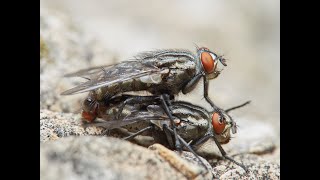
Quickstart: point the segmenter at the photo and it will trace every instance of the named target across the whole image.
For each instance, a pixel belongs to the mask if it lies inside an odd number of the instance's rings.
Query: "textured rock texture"
[[[170,166],[171,165],[158,155],[152,151],[142,147],[115,138],[97,137],[69,137],[50,142],[41,144],[41,167],[40,171],[41,179],[91,179],[136,179],[186,179],[182,174]]]
[[[153,151],[116,138],[106,137],[83,136],[79,137],[72,136],[54,141],[41,144],[40,159],[41,167],[40,171],[41,179],[111,179],[187,179],[187,176],[167,161],[164,157]],[[246,154],[237,156],[234,158],[243,162],[249,169],[249,173],[245,173],[244,171],[228,161],[223,160],[218,162],[213,169],[212,173],[221,179],[279,179],[280,175],[280,166],[278,163],[267,161],[257,155]],[[190,152],[183,152],[181,157],[195,165],[199,165],[195,157]],[[211,179],[213,174],[209,174],[204,175],[198,174],[194,179]],[[198,169],[203,169],[202,166]],[[202,160],[207,163],[203,158]]]
[[[84,128],[78,115],[70,113],[61,113],[53,112],[49,110],[40,110],[40,142],[44,142],[52,140],[56,140],[62,137],[72,136],[72,135],[76,136],[95,135],[102,135],[100,134],[104,132],[104,129],[97,127],[88,127]]]

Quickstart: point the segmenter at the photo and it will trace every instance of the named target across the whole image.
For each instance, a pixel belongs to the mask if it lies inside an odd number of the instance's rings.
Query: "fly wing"
[[[115,65],[98,67],[88,69],[79,71],[78,72],[66,75],[67,77],[77,76],[84,77],[89,80],[77,86],[62,93],[61,95],[67,95],[86,92],[92,90],[102,87],[110,85],[114,83],[118,83],[126,81],[131,79],[138,78],[155,74],[159,74],[161,71],[161,69],[154,66],[144,64],[139,61],[127,61]]]
[[[90,123],[90,125],[101,127],[103,127],[107,129],[112,129],[122,127],[136,122],[143,121],[150,121],[157,120],[155,121],[164,120],[169,120],[168,117],[164,116],[155,115],[149,112],[142,111],[138,112],[138,111],[135,113],[133,113],[128,116],[123,118],[124,119],[112,120],[106,121],[102,121]]]
[[[107,69],[115,65],[107,65],[105,66],[101,66],[93,67],[85,69],[79,70],[79,71],[63,75],[65,76],[63,77],[84,77],[90,79],[90,77],[91,77],[99,72],[104,69]]]
[[[170,68],[170,66],[176,66],[173,68],[187,68],[190,66],[194,66],[195,57],[191,52],[187,50],[168,49],[166,50],[159,50],[144,52],[139,54],[129,61],[124,61],[120,63],[113,65],[98,67],[91,68],[72,73],[64,76],[71,77],[77,76],[82,77],[89,80],[88,81],[62,93],[61,95],[67,95],[86,92],[92,90],[102,87],[111,85],[111,84],[123,82],[131,79],[145,77],[149,76],[154,81],[160,81],[159,76],[162,71],[165,72],[165,70]],[[180,66],[182,63],[182,67]]]

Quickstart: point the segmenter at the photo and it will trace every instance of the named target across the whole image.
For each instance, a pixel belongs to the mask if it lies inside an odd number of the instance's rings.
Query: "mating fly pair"
[[[207,101],[220,116],[223,120],[224,115],[221,109],[216,106],[210,99],[208,95],[209,80],[218,77],[221,71],[223,66],[226,66],[225,59],[206,48],[197,48],[197,53],[195,54],[187,50],[176,50],[172,49],[166,50],[159,50],[140,53],[132,59],[128,61],[124,61],[118,64],[81,70],[77,72],[67,75],[68,77],[77,76],[87,79],[88,81],[62,93],[62,95],[67,95],[91,91],[91,96],[84,101],[83,115],[89,119],[95,119],[97,106],[104,105],[112,97],[120,93],[134,91],[147,91],[155,95],[176,95],[180,92],[186,94],[193,90],[202,77],[204,84],[204,97]],[[171,116],[165,101],[163,100],[164,107],[173,124]],[[175,145],[179,150],[181,146],[176,137],[175,140]],[[175,126],[172,130],[176,131]]]
[[[225,59],[206,48],[197,48],[197,53],[195,54],[187,50],[177,50],[173,49],[165,50],[159,50],[140,53],[131,60],[112,65],[87,69],[66,75],[67,77],[78,76],[87,79],[87,81],[73,88],[62,93],[62,95],[67,95],[86,92],[89,92],[89,96],[84,100],[82,115],[85,120],[92,121],[99,116],[103,116],[102,109],[106,108],[113,98],[126,92],[147,91],[158,97],[161,107],[169,119],[174,141],[174,145],[177,150],[181,149],[181,142],[178,137],[177,128],[170,106],[168,96],[174,96],[181,92],[185,94],[191,92],[197,85],[201,78],[203,78],[204,88],[204,92],[203,96],[217,114],[218,119],[218,123],[223,124],[226,120],[226,116],[230,117],[223,110],[216,106],[208,96],[209,80],[218,77],[223,68],[226,64]],[[115,119],[119,118],[126,103],[120,103]],[[127,99],[123,102],[131,101]],[[130,98],[132,102],[135,99]]]

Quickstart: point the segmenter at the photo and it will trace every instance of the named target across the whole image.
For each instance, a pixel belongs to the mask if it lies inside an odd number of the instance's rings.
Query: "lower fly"
[[[105,107],[99,106],[94,113],[103,121],[92,122],[92,125],[101,126],[109,130],[124,127],[136,126],[136,123],[146,122],[147,125],[140,128],[129,136],[124,138],[127,140],[134,138],[136,136],[148,131],[158,132],[156,133],[151,133],[151,136],[157,135],[157,136],[165,137],[166,142],[171,149],[175,149],[174,140],[174,134],[170,120],[165,111],[164,107],[161,103],[161,97],[157,96],[141,96],[121,95],[112,98]],[[230,118],[221,118],[217,111],[209,112],[204,108],[182,101],[174,101],[172,97],[165,97],[173,117],[177,132],[177,137],[186,150],[192,152],[197,156],[198,152],[193,150],[210,139],[213,139],[223,157],[231,161],[240,166],[247,171],[247,168],[242,164],[237,162],[227,155],[221,145],[230,142],[231,132],[236,134],[236,123]],[[227,110],[229,112],[232,110],[242,107],[248,104],[249,102],[243,104]],[[154,139],[161,140],[159,137],[154,137]],[[159,143],[164,143],[163,141]]]

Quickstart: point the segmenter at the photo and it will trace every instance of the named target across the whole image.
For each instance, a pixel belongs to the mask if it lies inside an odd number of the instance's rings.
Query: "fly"
[[[142,127],[136,132],[123,139],[130,139],[147,131],[154,131],[158,132],[150,134],[164,137],[169,147],[173,148],[175,147],[173,142],[174,136],[170,120],[163,108],[158,96],[137,96],[123,95],[111,99],[109,106],[104,108],[100,107],[97,112],[98,116],[104,121],[94,122],[91,125],[101,126],[107,129],[111,129],[135,125],[135,123],[146,122],[146,126]],[[197,156],[197,154],[204,155],[200,153],[208,153],[205,155],[210,155],[211,152],[197,152],[197,148],[211,138],[213,139],[220,151],[223,157],[235,163],[247,171],[247,168],[242,164],[237,162],[227,155],[221,145],[229,142],[231,137],[231,133],[236,133],[237,124],[231,119],[225,119],[221,122],[218,112],[212,111],[210,112],[203,108],[183,101],[177,101],[169,100],[170,108],[176,127],[178,139],[183,146],[188,150],[192,152]],[[122,105],[125,104],[125,108],[120,112],[122,112],[118,119],[114,120],[114,116]],[[228,112],[237,108],[243,107],[249,103],[249,101],[243,104],[227,110]],[[159,140],[162,145],[164,141],[158,137],[153,137]]]

